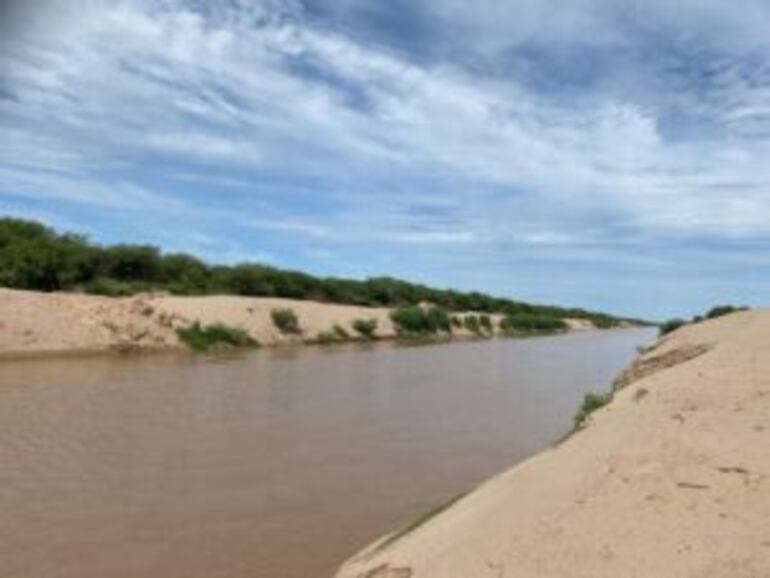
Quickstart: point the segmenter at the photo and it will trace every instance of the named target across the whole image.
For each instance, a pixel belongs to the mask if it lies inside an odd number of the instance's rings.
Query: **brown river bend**
[[[329,578],[344,559],[375,538],[551,444],[569,429],[576,408],[585,391],[607,389],[615,375],[634,358],[636,347],[654,337],[650,329],[630,329],[518,340],[471,341],[415,347],[385,345],[260,351],[241,356],[204,358],[182,355],[154,355],[7,361],[0,362],[0,577],[7,578]]]

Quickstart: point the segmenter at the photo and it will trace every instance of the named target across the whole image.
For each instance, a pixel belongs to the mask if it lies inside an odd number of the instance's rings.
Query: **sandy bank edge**
[[[183,297],[148,294],[121,298],[65,293],[44,293],[0,288],[0,359],[121,352],[167,351],[185,349],[177,338],[176,329],[198,321],[204,324],[221,323],[243,329],[264,346],[299,345],[314,341],[320,333],[330,331],[337,324],[355,338],[354,321],[358,319],[375,319],[377,323],[376,338],[382,340],[395,339],[397,335],[388,308],[374,308],[274,298],[259,298],[232,296]],[[290,307],[299,317],[302,335],[284,335],[272,323],[271,310]],[[589,321],[568,319],[569,330],[585,330],[594,328]],[[452,338],[469,339],[477,336],[463,328],[455,328]],[[493,323],[497,325],[501,316],[492,314]]]
[[[384,547],[382,538],[343,565],[337,578],[556,578],[637,576],[705,578],[770,576],[770,316],[768,310],[736,314],[677,330],[644,354],[619,379],[615,401],[592,416],[590,426],[557,447],[540,454],[493,478],[446,510]]]

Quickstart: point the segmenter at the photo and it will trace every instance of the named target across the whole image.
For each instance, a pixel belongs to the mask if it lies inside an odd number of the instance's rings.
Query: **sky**
[[[474,0],[207,0],[0,0],[0,214],[41,220],[59,229],[82,232],[98,243],[150,243],[220,263],[256,261],[317,274],[356,277],[390,275],[435,286],[487,292],[535,302],[577,306],[654,319],[696,314],[717,303],[767,305],[770,287],[770,4],[765,0]]]

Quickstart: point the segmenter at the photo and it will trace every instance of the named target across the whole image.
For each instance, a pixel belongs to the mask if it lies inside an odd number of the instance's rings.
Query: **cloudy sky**
[[[60,228],[84,232],[97,242],[149,242],[219,262],[260,261],[322,274],[360,277],[387,274],[440,286],[481,290],[539,302],[567,304],[656,318],[695,313],[717,302],[766,304],[770,288],[770,4],[765,0],[474,0],[109,0],[3,0],[0,9],[0,214],[38,218]]]

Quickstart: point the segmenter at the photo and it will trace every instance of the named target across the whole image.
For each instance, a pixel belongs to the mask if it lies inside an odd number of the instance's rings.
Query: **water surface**
[[[378,346],[262,351],[240,357],[211,359],[183,356],[105,357],[5,362],[0,363],[0,576],[12,578],[327,578],[341,561],[378,536],[545,447],[567,430],[584,391],[607,388],[613,376],[633,358],[636,346],[652,338],[650,329],[579,333],[538,339],[465,342],[416,347]]]

